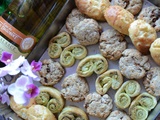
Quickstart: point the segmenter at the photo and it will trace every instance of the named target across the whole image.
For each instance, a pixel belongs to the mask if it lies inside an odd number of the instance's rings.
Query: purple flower
[[[8,90],[9,94],[11,94],[16,102],[19,104],[28,104],[30,99],[30,98],[34,98],[35,97],[39,94],[39,91],[38,86],[37,88],[34,84],[33,86],[33,82],[31,78],[27,76],[21,75],[16,81],[16,82],[10,85],[9,84]]]
[[[37,76],[39,75],[36,75],[35,70],[36,72],[38,68],[38,71],[41,67],[41,62],[32,62],[31,65],[29,64],[27,60],[25,60],[22,67],[21,68],[21,72],[25,75],[27,75],[33,78],[33,80],[38,81],[41,79]]]
[[[0,85],[0,94],[4,93],[4,91],[6,91],[8,87],[8,85],[4,85],[3,81]]]
[[[3,92],[5,93],[1,94],[0,99],[2,104],[8,103],[6,104],[9,105],[10,103],[9,94],[8,96],[7,92]]]
[[[34,98],[38,95],[40,91],[39,91],[38,87],[33,84],[30,84],[25,87],[27,87],[27,91],[25,92],[25,96],[28,98]]]
[[[4,52],[6,51],[2,52],[1,61],[2,62],[6,64],[7,66],[11,61],[12,63],[13,58],[13,54],[12,54],[8,52]]]
[[[20,57],[15,60],[14,60],[8,64],[4,67],[0,68],[0,77],[2,77],[8,74],[11,75],[15,75],[19,73],[20,72],[20,68],[19,68],[23,63],[25,59],[23,56],[20,56]]]
[[[32,71],[35,72],[41,70],[42,64],[42,62],[38,61],[40,62],[35,62],[34,59],[31,63]]]

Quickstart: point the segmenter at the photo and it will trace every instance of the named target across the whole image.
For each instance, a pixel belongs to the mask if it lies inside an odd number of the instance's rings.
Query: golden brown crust
[[[119,88],[123,82],[123,77],[119,70],[117,69],[111,69],[107,71],[99,76],[98,77],[96,80],[95,84],[96,90],[99,94],[103,95],[107,93],[107,91],[111,88],[115,90]]]
[[[56,120],[55,116],[53,116],[55,115],[50,112],[52,111],[48,111],[50,110],[44,106],[40,105],[32,105],[28,110],[27,112],[28,118],[27,120]]]
[[[160,38],[157,38],[151,45],[150,50],[149,48],[151,55],[151,56],[155,62],[159,65],[160,65]]]
[[[136,20],[130,24],[130,26],[128,30],[129,32],[129,37],[131,38],[132,42],[138,51],[139,51],[143,54],[149,54],[149,49],[152,43],[157,37],[157,35],[155,29],[149,24],[143,20],[137,19],[139,20]]]
[[[96,20],[105,21],[103,13],[106,8],[110,6],[110,4],[109,0],[75,0],[76,5],[80,12],[83,12],[81,13],[85,14],[90,17]]]
[[[40,94],[35,98],[36,104],[39,104],[45,106],[53,113],[59,113],[63,108],[65,103],[60,91],[59,91],[56,89],[52,87],[45,86],[41,86],[39,87],[40,91]]]
[[[109,6],[104,12],[104,16],[108,23],[110,25],[115,29],[119,31],[119,32],[123,34],[128,35],[128,29],[130,25],[134,20],[134,18],[133,14],[132,14],[128,11],[121,7],[116,5],[112,6]]]
[[[96,55],[91,55],[86,57],[80,61],[77,67],[76,71],[79,76],[83,77],[87,77],[92,75],[94,71],[96,74],[101,74],[105,72],[108,68],[108,62],[103,56],[99,54],[94,54]]]
[[[59,115],[58,118],[58,120],[72,120],[70,119],[79,120],[88,120],[88,117],[86,113],[81,109],[77,107],[73,106],[66,106]]]
[[[25,106],[21,104],[17,104],[14,100],[12,96],[10,99],[10,106],[13,111],[20,117],[24,119],[27,119],[28,118],[27,113],[28,108],[33,105],[35,104],[35,100],[33,99],[31,99],[29,104],[26,106]]]

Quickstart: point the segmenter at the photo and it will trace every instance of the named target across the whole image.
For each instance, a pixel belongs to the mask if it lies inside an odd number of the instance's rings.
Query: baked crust
[[[143,20],[137,19],[139,20],[136,20],[130,24],[130,26],[128,30],[129,32],[129,37],[130,37],[132,42],[138,51],[139,51],[143,54],[145,54],[143,55],[149,54],[149,49],[153,41],[157,38],[157,34],[154,28],[149,24]]]
[[[90,17],[96,20],[105,21],[104,15],[103,13],[106,8],[110,6],[110,4],[109,0],[75,0],[76,5],[80,12],[83,12],[81,13],[85,14]]]
[[[157,38],[151,45],[149,50],[151,54],[152,59],[159,65],[160,65],[160,38]]]
[[[51,111],[49,111],[49,109],[44,106],[40,105],[32,105],[28,110],[27,112],[28,118],[27,120],[57,120],[54,115],[54,114],[51,113]]]
[[[119,31],[121,33],[126,35],[130,34],[128,32],[128,29],[130,25],[134,20],[134,17],[132,13],[131,15],[131,13],[120,6],[115,5],[113,6],[109,6],[104,12],[104,16],[109,25],[110,25],[115,29]]]

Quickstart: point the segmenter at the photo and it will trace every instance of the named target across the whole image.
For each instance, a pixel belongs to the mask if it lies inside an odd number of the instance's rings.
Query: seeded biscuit
[[[85,78],[79,76],[75,73],[73,74],[72,74],[68,76],[63,80],[62,85],[61,83],[62,88],[61,92],[64,98],[67,100],[75,102],[79,102],[85,99],[85,97],[89,92],[89,88],[88,84],[85,79]]]
[[[130,12],[134,15],[138,14],[142,8],[143,2],[142,0],[113,0],[113,4],[116,5],[118,5],[122,7]]]
[[[126,78],[131,79],[137,79],[135,80],[143,78],[148,70],[150,69],[150,65],[148,56],[145,56],[141,54],[138,50],[134,49],[125,49],[127,50],[123,51],[122,56],[119,61],[119,68],[121,72]]]
[[[112,109],[113,105],[111,97],[107,94],[103,95],[97,94],[99,93],[93,92],[95,93],[91,93],[86,96],[84,106],[86,108],[86,112],[90,115],[101,118],[106,118],[110,113]]]
[[[160,30],[160,8],[155,6],[151,6],[143,8],[139,15],[138,14],[138,19],[140,19],[144,20],[148,23],[153,27],[154,27],[157,32],[159,32]]]
[[[160,67],[152,67],[147,73],[145,78],[144,79],[143,83],[147,92],[155,96],[160,96]]]
[[[40,83],[43,85],[53,85],[59,82],[63,76],[65,72],[63,67],[61,66],[59,62],[56,62],[50,59],[46,59],[42,61],[42,67],[40,71],[39,70],[40,79],[41,77]]]
[[[101,54],[105,57],[110,60],[118,60],[121,56],[123,51],[126,49],[127,45],[127,44],[124,38],[126,36],[122,34],[121,33],[114,29],[109,29],[103,32],[102,33],[100,39],[99,47]]]

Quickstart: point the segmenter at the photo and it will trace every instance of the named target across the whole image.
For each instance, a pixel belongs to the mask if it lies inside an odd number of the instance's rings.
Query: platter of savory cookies
[[[41,77],[40,83],[36,83],[40,86],[40,94],[27,106],[19,106],[13,101],[11,105],[12,110],[21,118],[26,119],[33,120],[39,117],[48,120],[110,120],[146,120],[158,103],[160,92],[160,35],[160,9],[146,0],[131,0],[127,1],[121,0],[75,0],[76,7],[69,13],[66,19],[65,24],[58,34],[52,37],[49,41],[48,47],[47,49],[40,59],[42,62],[42,68],[39,73],[40,79]],[[24,112],[29,109],[29,117]]]

